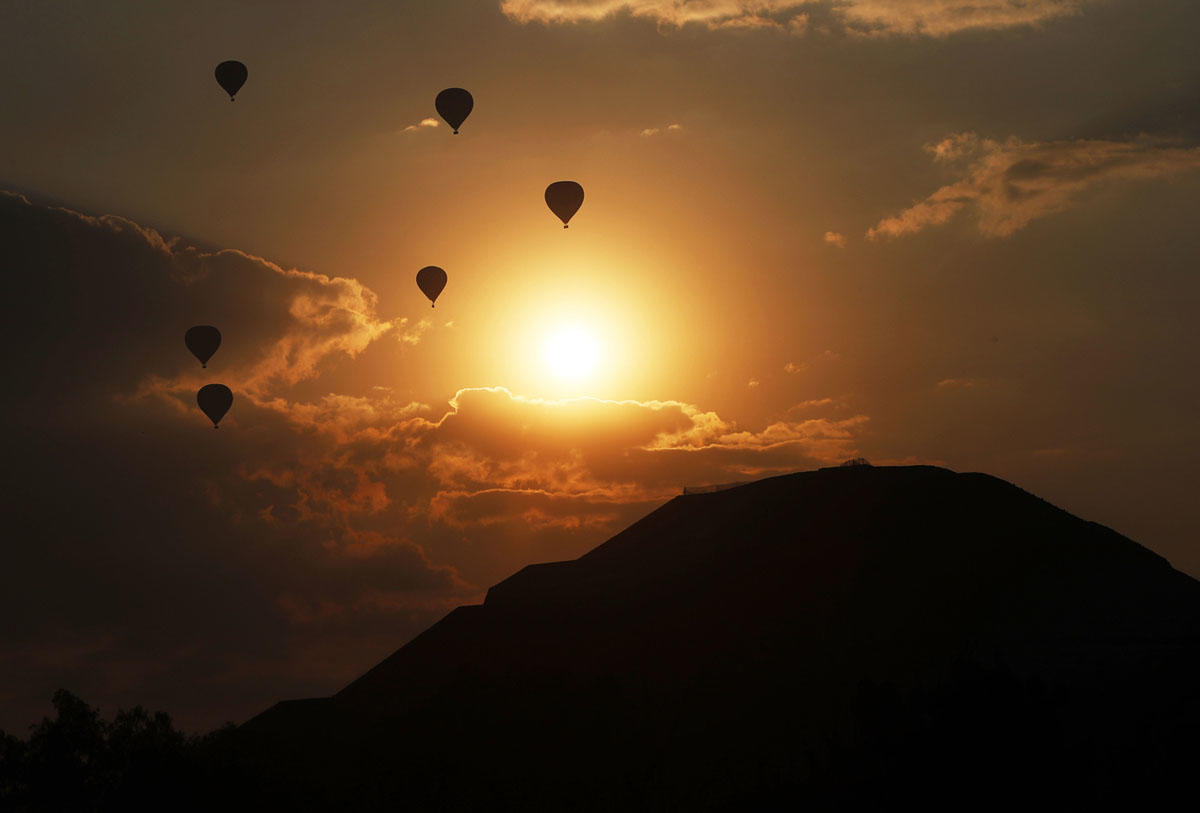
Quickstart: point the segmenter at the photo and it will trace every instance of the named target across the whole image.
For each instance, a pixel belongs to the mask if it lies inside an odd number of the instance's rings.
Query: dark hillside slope
[[[495,807],[697,809],[790,799],[870,807],[882,781],[931,805],[927,760],[949,763],[977,754],[941,783],[951,799],[959,782],[1005,782],[989,799],[999,804],[1018,789],[1052,784],[1061,804],[1112,802],[1156,775],[1160,787],[1195,730],[1200,585],[1141,546],[1101,526],[1077,518],[997,478],[930,467],[852,467],[793,474],[720,491],[678,497],[578,560],[528,567],[491,589],[483,605],[458,609],[329,700],[282,704],[242,727],[248,744],[283,765],[281,781],[298,771],[327,790],[368,785],[377,799],[404,798],[434,809],[483,804]]]
[[[462,608],[336,695],[339,701],[375,704],[414,698],[453,671],[468,668],[487,674],[556,669],[673,674],[703,664],[716,668],[736,652],[745,657],[760,647],[815,648],[864,665],[919,668],[960,653],[1003,657],[1015,667],[1066,668],[1088,653],[1111,647],[1172,647],[1200,631],[1200,585],[1151,552],[1105,528],[1080,520],[996,478],[926,467],[886,468],[859,467],[787,475],[716,493],[678,497],[576,561],[529,566],[491,589],[483,606]]]

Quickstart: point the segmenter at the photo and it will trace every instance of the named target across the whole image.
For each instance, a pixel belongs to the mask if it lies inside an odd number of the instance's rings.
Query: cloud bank
[[[943,36],[971,29],[997,29],[1033,25],[1078,13],[1095,0],[502,0],[500,8],[507,17],[521,23],[563,24],[594,22],[622,15],[650,20],[663,27],[681,27],[692,23],[714,29],[774,29],[794,34],[804,33],[818,21],[823,28],[838,27],[851,32],[873,34]]]
[[[390,340],[417,354],[424,325],[378,314],[375,294],[355,279],[283,267],[239,251],[199,249],[122,218],[96,217],[1,195],[0,240],[9,252],[12,290],[24,305],[3,322],[3,373],[23,386],[1,408],[9,461],[20,461],[0,499],[12,545],[0,594],[0,614],[20,621],[0,636],[0,660],[27,665],[0,675],[0,727],[18,730],[42,713],[53,689],[68,686],[97,703],[165,707],[196,728],[250,715],[281,697],[328,693],[386,655],[453,606],[477,599],[485,588],[528,563],[577,556],[691,483],[721,482],[835,463],[854,456],[868,418],[844,410],[748,428],[709,410],[678,400],[535,399],[497,387],[463,387],[440,404],[399,399],[385,387],[313,395],[313,384],[334,367],[356,364],[369,345]],[[233,388],[235,405],[216,433],[195,407],[195,391],[214,380]],[[197,322],[219,325],[225,341],[205,371],[183,348],[183,331]]]

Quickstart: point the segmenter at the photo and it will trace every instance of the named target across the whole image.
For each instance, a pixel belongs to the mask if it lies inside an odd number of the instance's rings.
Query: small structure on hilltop
[[[712,493],[747,484],[745,483],[749,481],[740,481],[731,483],[697,486],[683,486],[682,495],[703,494]]]
[[[843,462],[845,463],[840,464],[841,467],[871,467],[872,465],[867,458],[859,457]]]

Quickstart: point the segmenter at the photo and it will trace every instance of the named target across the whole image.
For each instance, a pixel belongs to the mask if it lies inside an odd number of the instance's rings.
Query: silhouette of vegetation
[[[87,811],[130,807],[140,799],[171,798],[184,770],[186,738],[173,728],[170,717],[162,712],[151,714],[140,707],[118,711],[110,723],[100,718],[98,711],[68,691],[60,690],[53,696],[54,715],[33,728],[26,742],[4,734],[0,765],[0,804],[6,810],[58,810]]]
[[[798,714],[816,698],[797,698],[790,705],[770,688],[763,698],[724,696],[721,684],[682,686],[672,693],[649,692],[627,681],[559,676],[506,681],[468,696],[460,692],[471,676],[462,675],[440,695],[410,714],[265,738],[230,726],[207,735],[188,737],[173,728],[169,716],[134,708],[105,721],[80,699],[62,690],[54,698],[56,716],[35,727],[26,741],[0,734],[0,809],[7,811],[211,810],[215,806],[236,809],[359,810],[886,810],[918,803],[926,810],[1150,809],[1187,789],[1197,753],[1194,724],[1126,717],[1113,704],[1129,709],[1129,684],[1083,693],[1036,678],[1022,678],[1006,667],[962,659],[939,683],[911,686],[865,679],[834,714]],[[1138,678],[1136,690],[1145,691],[1150,681]]]
[[[188,736],[174,727],[170,716],[163,712],[150,713],[141,706],[117,711],[111,721],[103,719],[97,710],[67,690],[58,690],[53,698],[54,715],[33,726],[25,741],[0,730],[0,810],[13,813],[29,811],[124,811],[148,809],[173,810],[196,810],[215,788],[228,787],[232,773],[231,750],[232,725],[202,736]]]

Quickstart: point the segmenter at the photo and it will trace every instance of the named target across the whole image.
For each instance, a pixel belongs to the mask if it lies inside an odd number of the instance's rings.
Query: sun
[[[601,350],[599,342],[591,331],[581,325],[564,325],[550,331],[546,334],[543,344],[543,358],[549,371],[558,378],[578,381],[586,378],[594,373],[600,360]]]

